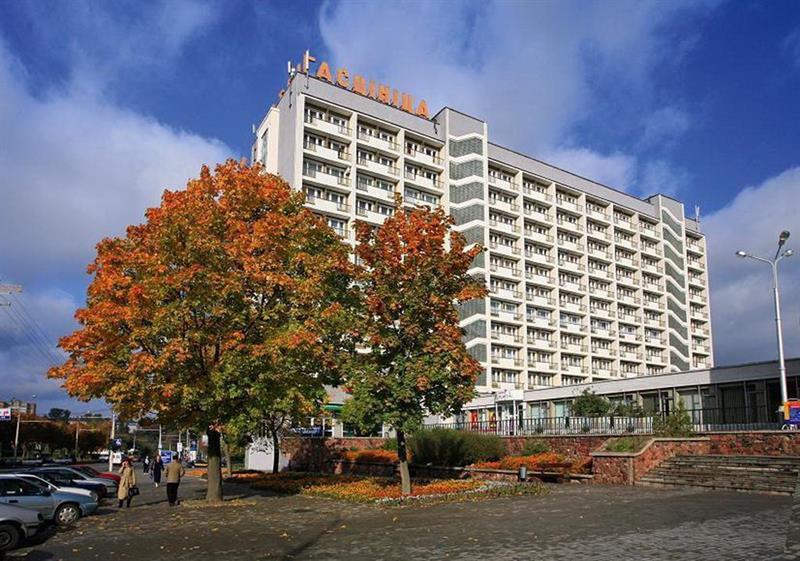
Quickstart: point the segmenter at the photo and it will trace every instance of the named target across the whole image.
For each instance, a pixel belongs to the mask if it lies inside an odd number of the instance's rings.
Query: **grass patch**
[[[623,453],[631,453],[640,451],[650,439],[649,437],[621,437],[617,438],[612,438],[607,441],[605,449],[610,452]]]

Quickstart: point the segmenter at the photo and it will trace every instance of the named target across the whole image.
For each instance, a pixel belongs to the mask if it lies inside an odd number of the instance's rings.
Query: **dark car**
[[[59,487],[75,487],[95,492],[100,500],[108,496],[108,490],[106,486],[100,483],[91,482],[81,479],[74,479],[61,475],[57,472],[45,470],[31,470],[31,472],[45,480]]]

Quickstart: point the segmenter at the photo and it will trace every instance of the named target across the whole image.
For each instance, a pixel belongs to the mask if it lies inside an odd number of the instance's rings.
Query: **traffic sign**
[[[0,408],[0,421],[11,421],[12,416],[11,412],[11,408]]]

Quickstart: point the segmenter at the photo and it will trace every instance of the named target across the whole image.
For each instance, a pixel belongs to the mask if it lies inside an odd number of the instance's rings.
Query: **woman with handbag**
[[[119,483],[117,496],[119,503],[118,508],[122,508],[123,503],[126,503],[126,507],[130,507],[131,501],[134,496],[139,494],[134,471],[132,464],[129,458],[125,458],[122,463],[119,473],[121,478]]]

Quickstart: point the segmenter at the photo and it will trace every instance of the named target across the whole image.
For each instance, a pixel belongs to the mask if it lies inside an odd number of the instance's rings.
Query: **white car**
[[[39,511],[5,504],[0,504],[0,558],[3,558],[4,552],[17,548],[24,539],[35,535],[45,519]]]

